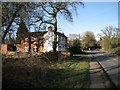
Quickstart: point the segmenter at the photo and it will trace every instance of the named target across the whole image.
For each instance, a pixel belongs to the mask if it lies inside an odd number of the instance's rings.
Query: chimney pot
[[[52,26],[48,27],[48,31],[52,31],[52,27],[50,27]]]

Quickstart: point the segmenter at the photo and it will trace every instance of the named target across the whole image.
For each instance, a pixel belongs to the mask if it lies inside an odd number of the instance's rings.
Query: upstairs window
[[[34,41],[37,42],[37,38],[34,38]]]
[[[28,38],[25,38],[25,42],[27,42]]]
[[[24,49],[26,53],[27,52],[29,51],[29,47],[25,47]]]

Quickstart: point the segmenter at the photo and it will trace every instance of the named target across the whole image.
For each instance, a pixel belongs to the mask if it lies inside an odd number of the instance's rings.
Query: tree
[[[91,48],[89,49],[93,48],[96,48],[96,41],[94,33],[90,31],[86,31],[88,32],[85,32],[82,38],[82,48],[84,49],[86,49]]]
[[[16,35],[17,36],[16,39],[17,43],[20,43],[21,42],[21,38],[25,38],[24,37],[26,34],[27,32],[28,34],[28,30],[25,23],[21,17],[21,21],[18,29]]]
[[[115,37],[115,32],[114,34],[115,28],[113,26],[109,26],[105,28],[106,29],[101,30],[104,36],[108,38]]]
[[[49,24],[53,25],[54,29],[54,38],[53,47],[53,51],[56,51],[57,43],[58,43],[57,40],[57,27],[58,15],[63,15],[64,18],[70,22],[74,22],[73,21],[72,13],[74,12],[78,12],[76,10],[77,6],[82,5],[84,4],[80,2],[41,2],[31,3],[33,4],[29,3],[24,3],[20,2],[22,3],[13,2],[9,2],[7,3],[3,3],[3,7],[2,14],[3,12],[2,18],[3,16],[2,21],[3,24],[2,29],[3,33],[2,40],[3,43],[6,36],[10,30],[14,30],[10,28],[12,28],[12,25],[15,26],[19,25],[19,19],[20,17],[24,17],[24,20],[27,20],[28,23],[26,23],[28,26],[33,25],[37,25],[36,27],[37,27],[39,26],[36,24],[40,23],[39,27],[44,24]],[[13,24],[17,23],[16,24],[16,25]]]
[[[19,21],[20,17],[21,17],[25,19],[27,15],[28,17],[29,12],[35,8],[33,8],[34,4],[32,1],[32,3],[24,2],[2,2],[2,43],[3,43],[6,37],[9,33],[9,31],[10,33],[12,29],[13,30],[17,30],[16,27],[17,29],[17,25],[19,25]],[[15,31],[12,31],[14,34]]]
[[[109,26],[101,30],[102,33],[100,34],[99,35],[102,40],[101,41],[101,45],[104,50],[109,51],[113,48],[117,48],[120,44],[119,41],[120,43],[120,32],[119,28],[116,28],[112,26]]]
[[[69,44],[70,46],[68,50],[69,50],[74,53],[77,54],[79,54],[81,51],[81,44],[79,39],[74,39],[76,40],[71,40]]]
[[[3,13],[2,18],[2,22],[3,26],[6,26],[6,28],[3,33],[2,41],[3,43],[6,36],[9,31],[12,24],[17,14],[22,7],[22,4],[18,4],[17,2],[17,4],[13,3],[3,3],[3,8],[2,6],[3,12],[2,10]],[[13,9],[10,11],[8,10]],[[13,6],[12,7],[12,5],[13,5]],[[6,8],[6,6],[7,6],[7,7]],[[12,11],[12,12],[11,13],[11,11]],[[8,21],[7,22],[7,20],[8,20]]]
[[[54,29],[54,38],[53,47],[53,51],[56,51],[57,45],[57,24],[58,18],[57,18],[60,14],[64,16],[64,18],[70,22],[74,21],[73,20],[72,14],[74,10],[75,12],[77,7],[78,6],[82,4],[83,6],[83,3],[79,2],[41,2],[37,5],[40,6],[40,12],[42,12],[42,14],[40,13],[39,17],[38,15],[38,20],[36,22],[42,21],[41,22],[41,24],[45,23],[53,25]]]

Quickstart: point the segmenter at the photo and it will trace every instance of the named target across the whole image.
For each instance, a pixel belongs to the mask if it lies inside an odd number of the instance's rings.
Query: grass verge
[[[2,65],[3,69],[2,71],[3,77],[3,88],[38,88],[88,88],[89,86],[89,80],[90,82],[89,75],[89,63],[85,61],[75,61],[75,62],[70,60],[57,62],[53,63],[47,63],[44,61],[39,59],[39,57],[32,57],[23,60],[19,60],[5,63]]]

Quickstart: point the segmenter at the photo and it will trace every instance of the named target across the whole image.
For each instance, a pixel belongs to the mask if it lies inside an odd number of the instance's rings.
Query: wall
[[[48,31],[44,36],[44,37],[46,41],[44,43],[44,52],[48,52],[52,50],[53,50],[53,46],[54,36],[54,32],[50,31]],[[64,36],[58,35],[57,36],[57,40],[58,42],[56,50],[59,51],[68,49],[66,48],[67,40]]]
[[[25,44],[25,41],[23,40],[21,41],[21,44],[19,44],[17,46],[18,47],[20,52],[27,52],[25,51],[25,47],[28,47],[28,49],[29,49],[29,43],[28,42],[29,40],[27,40],[26,44]],[[43,52],[45,50],[43,49],[44,47],[43,47],[43,41],[42,40],[40,40],[41,37],[38,37],[40,39],[38,40],[37,44],[40,44],[38,45],[39,47],[38,47],[38,52]],[[35,51],[33,50],[36,45],[34,42],[34,37],[31,37],[31,42],[33,42],[33,43],[31,44],[31,52]],[[29,51],[29,50],[28,50]]]
[[[54,33],[55,32],[49,31],[45,34],[44,35],[45,40],[44,45],[44,52],[49,52],[49,51],[53,50],[53,45],[54,37]]]
[[[2,44],[1,48],[2,54],[6,54],[7,52],[7,44]]]

